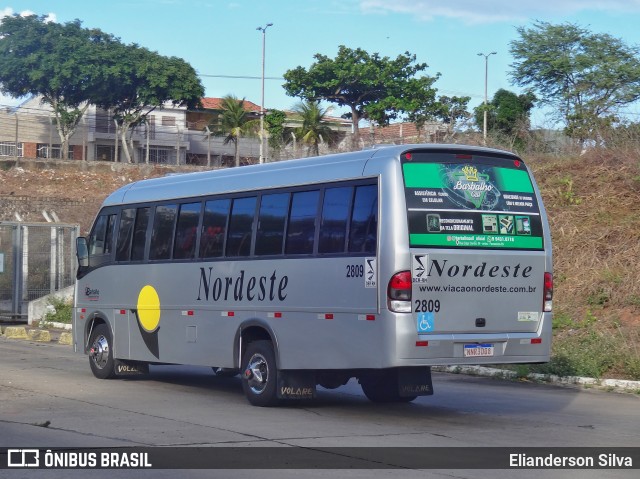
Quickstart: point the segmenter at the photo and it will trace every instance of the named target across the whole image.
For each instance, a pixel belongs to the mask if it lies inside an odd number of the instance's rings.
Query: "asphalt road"
[[[174,366],[154,366],[148,378],[102,381],[92,377],[86,356],[73,353],[69,347],[51,343],[44,344],[0,338],[0,447],[210,446],[398,447],[489,446],[493,447],[562,446],[640,447],[640,396],[498,380],[440,373],[434,374],[435,396],[419,398],[411,404],[383,405],[368,402],[355,381],[334,391],[319,388],[317,400],[278,408],[257,408],[249,405],[243,396],[239,379],[215,377],[209,368]],[[320,470],[90,471],[0,470],[0,477],[14,478],[55,477],[252,477],[369,477],[508,478],[512,477],[623,478],[637,477],[638,470],[439,470],[373,470]]]

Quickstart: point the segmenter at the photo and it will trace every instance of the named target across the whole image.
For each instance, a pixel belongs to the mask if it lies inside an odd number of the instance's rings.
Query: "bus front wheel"
[[[264,407],[276,405],[278,403],[277,390],[277,373],[274,349],[271,341],[264,340],[250,342],[243,356],[242,381],[242,387],[247,398],[252,405]]]
[[[90,346],[89,353],[89,361],[92,372],[96,378],[103,379],[109,379],[115,377],[115,371],[112,347],[112,341],[109,327],[103,323],[96,326],[92,331],[89,342]]]

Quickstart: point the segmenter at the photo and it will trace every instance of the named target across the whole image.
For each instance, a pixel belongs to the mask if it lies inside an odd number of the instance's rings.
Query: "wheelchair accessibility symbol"
[[[418,333],[432,332],[434,328],[434,320],[435,320],[433,312],[424,312],[418,314],[417,321],[417,329]]]

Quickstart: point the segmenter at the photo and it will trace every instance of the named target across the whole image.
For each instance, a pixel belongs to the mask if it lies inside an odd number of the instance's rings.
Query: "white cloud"
[[[0,10],[0,20],[5,17],[13,15],[15,12],[13,8],[9,7],[6,7]],[[57,22],[57,17],[55,13],[47,13],[45,19],[46,22]],[[20,12],[19,11],[19,15],[24,17],[32,15],[37,15],[36,13],[30,10],[24,10]]]
[[[558,15],[574,13],[587,10],[596,11],[610,11],[640,13],[640,0],[486,0],[396,0],[392,1],[384,0],[359,0],[361,10],[365,13],[385,14],[390,13],[401,13],[413,15],[422,20],[431,20],[441,17],[457,19],[469,24],[488,23],[511,21],[519,21],[551,15]]]

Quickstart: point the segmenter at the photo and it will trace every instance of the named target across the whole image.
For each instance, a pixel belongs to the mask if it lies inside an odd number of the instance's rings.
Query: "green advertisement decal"
[[[411,246],[516,249],[543,249],[541,220],[536,196],[528,171],[520,162],[516,162],[514,167],[499,166],[486,160],[478,163],[404,162],[403,167]]]

